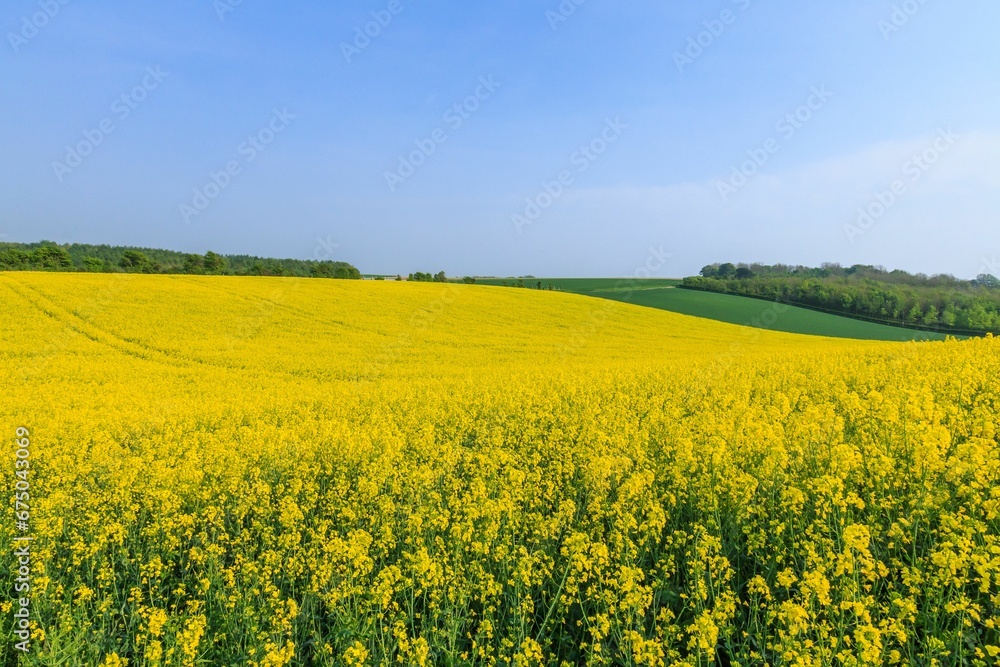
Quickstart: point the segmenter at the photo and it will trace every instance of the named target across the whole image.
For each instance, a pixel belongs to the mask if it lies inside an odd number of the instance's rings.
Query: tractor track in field
[[[272,369],[249,369],[241,365],[230,365],[187,356],[128,339],[93,324],[80,315],[56,303],[39,289],[16,280],[8,280],[0,279],[0,283],[6,285],[11,292],[43,314],[93,342],[127,356],[175,368],[185,368],[192,369],[201,366],[216,368],[228,372],[251,373],[256,377],[266,376],[288,378],[311,377],[311,373]]]
[[[242,294],[226,288],[214,286],[210,288],[203,283],[189,276],[178,275],[171,277],[180,282],[202,288],[209,292],[224,292],[233,297],[255,305],[265,304],[274,309],[296,314],[311,322],[334,325],[356,330],[368,331],[347,321],[336,319],[327,319],[320,317],[317,311],[297,307],[285,300],[275,299],[273,295],[252,295]],[[294,278],[286,277],[285,280],[322,280],[313,278]],[[278,292],[282,295],[290,292],[290,290],[273,290]]]
[[[165,362],[161,357],[166,357],[168,364],[176,366],[179,361],[189,366],[193,360],[173,356],[165,351],[129,340],[94,325],[81,316],[55,303],[39,289],[16,281],[7,280],[3,283],[19,297],[44,314],[92,341],[126,355],[148,361]]]

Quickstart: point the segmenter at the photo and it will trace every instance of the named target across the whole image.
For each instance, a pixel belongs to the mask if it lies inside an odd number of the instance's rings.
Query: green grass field
[[[896,341],[919,340],[944,340],[945,334],[917,331],[867,322],[792,306],[782,306],[776,309],[774,304],[759,299],[675,288],[682,281],[661,279],[639,280],[629,283],[621,279],[567,279],[525,278],[525,286],[535,287],[540,280],[546,289],[549,284],[564,291],[625,302],[713,320],[786,332],[856,339]],[[516,284],[517,279],[503,279],[479,279],[476,283],[488,285]]]
[[[563,291],[581,294],[589,294],[613,292],[627,292],[633,290],[660,288],[667,286],[679,285],[682,281],[671,279],[630,280],[617,278],[574,278],[564,279],[542,278],[523,278],[526,287],[536,288],[539,281],[546,290],[550,284],[555,288]],[[516,284],[519,278],[482,278],[476,280],[477,284],[490,285]]]

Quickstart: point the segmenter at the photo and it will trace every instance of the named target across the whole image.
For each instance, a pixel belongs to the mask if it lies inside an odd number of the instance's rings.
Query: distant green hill
[[[922,340],[945,340],[946,334],[914,330],[893,326],[862,321],[838,315],[747,297],[669,287],[657,289],[635,291],[628,302],[632,303],[715,320],[785,332],[845,338],[893,341]]]
[[[357,268],[345,262],[263,258],[244,255],[220,255],[210,251],[202,255],[159,249],[104,245],[72,244],[60,245],[47,240],[36,243],[0,243],[0,270],[66,271],[114,273],[118,272],[141,273],[242,275],[340,278],[345,279],[360,279],[361,275]]]
[[[950,275],[924,275],[866,265],[843,267],[837,264],[825,264],[821,267],[728,263],[708,265],[702,269],[699,276],[686,278],[683,287],[720,293],[763,298],[871,322],[958,335],[983,335],[989,332],[1000,334],[1000,279],[984,272],[973,280],[962,280]]]
[[[846,317],[754,298],[677,288],[681,280],[653,279],[643,280],[605,279],[555,279],[530,277],[526,278],[476,278],[476,284],[516,286],[538,289],[538,282],[546,290],[550,284],[554,289],[630,303],[708,319],[784,332],[868,340],[902,341],[915,340],[942,340],[947,337],[942,333],[919,331],[881,324],[866,322]]]
[[[556,290],[582,294],[591,294],[597,292],[608,292],[612,291],[625,292],[637,289],[679,284],[681,280],[659,279],[572,278],[539,278],[530,277],[500,278],[476,278],[476,284],[500,286],[508,286],[538,289],[538,283],[541,282],[541,289],[545,290],[551,287]]]

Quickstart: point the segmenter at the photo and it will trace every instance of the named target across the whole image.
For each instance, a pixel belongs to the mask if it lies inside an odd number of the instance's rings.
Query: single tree
[[[52,270],[64,269],[72,267],[73,262],[71,256],[64,248],[54,245],[46,245],[36,249],[32,254],[31,263],[38,268]]]
[[[183,272],[186,274],[198,274],[203,272],[205,267],[205,259],[203,256],[196,254],[187,254],[184,259]]]
[[[102,272],[105,268],[105,264],[103,260],[99,258],[90,256],[83,257],[82,263],[85,270],[89,272]]]
[[[718,266],[717,276],[722,279],[726,279],[731,278],[735,276],[737,271],[737,267],[731,263],[725,263]]]
[[[148,272],[152,269],[152,264],[148,257],[141,251],[129,249],[124,251],[119,262],[120,267],[129,272]]]
[[[224,270],[226,263],[225,258],[209,250],[205,255],[203,261],[204,271],[211,274],[220,273]]]
[[[990,274],[980,274],[977,278],[973,280],[973,284],[980,287],[984,287],[990,289],[996,289],[1000,288],[1000,279]]]

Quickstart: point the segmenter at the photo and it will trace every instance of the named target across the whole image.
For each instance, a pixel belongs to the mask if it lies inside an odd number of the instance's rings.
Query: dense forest
[[[208,251],[204,255],[183,253],[168,250],[101,245],[75,244],[59,245],[49,241],[42,241],[37,243],[0,243],[0,270],[61,271],[78,272],[225,275],[286,276],[349,279],[360,279],[361,275],[357,268],[345,262],[261,258],[243,255],[221,255]]]
[[[859,265],[846,268],[836,264],[825,264],[819,268],[797,266],[725,263],[703,267],[700,276],[685,278],[681,287],[777,300],[858,318],[902,326],[963,334],[1000,333],[1000,281],[995,276],[984,274],[971,281],[964,281],[949,275],[912,274],[899,270],[889,271],[882,267]]]

